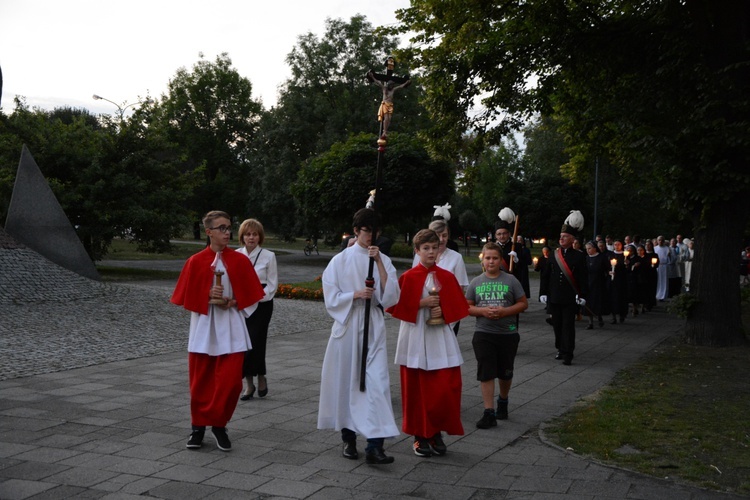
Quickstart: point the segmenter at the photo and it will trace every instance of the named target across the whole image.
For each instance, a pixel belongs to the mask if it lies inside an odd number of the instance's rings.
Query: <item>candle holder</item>
[[[437,278],[435,272],[430,272],[425,282],[425,287],[427,291],[430,296],[439,296],[439,293],[442,288],[441,284]],[[441,317],[437,318],[429,317],[426,321],[426,325],[437,326],[445,324],[445,320]]]
[[[214,286],[221,286],[221,279],[225,272],[216,269],[218,264],[221,260],[221,253],[217,253],[214,261],[211,265],[215,278]],[[209,300],[209,304],[216,305],[223,305],[228,302],[223,298],[212,298]]]
[[[221,278],[225,273],[222,271],[218,271],[214,270],[215,280],[215,286],[221,286]],[[224,298],[216,299],[218,298],[213,298],[209,300],[209,304],[216,305],[222,305],[226,304],[226,300]]]

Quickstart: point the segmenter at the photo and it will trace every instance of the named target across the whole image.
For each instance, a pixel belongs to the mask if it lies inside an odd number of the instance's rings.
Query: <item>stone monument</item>
[[[91,279],[101,280],[96,267],[86,252],[72,225],[63,210],[27,147],[24,144],[8,211],[5,226],[5,231],[17,241],[32,249],[59,266]]]

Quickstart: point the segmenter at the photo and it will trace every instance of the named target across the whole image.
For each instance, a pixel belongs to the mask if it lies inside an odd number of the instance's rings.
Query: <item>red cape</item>
[[[421,263],[401,275],[398,282],[401,289],[399,302],[386,310],[395,318],[412,323],[416,323],[419,307],[419,303],[422,297],[424,284],[429,272],[435,272],[438,279],[442,286],[440,293],[440,305],[445,323],[451,323],[461,320],[469,314],[469,307],[463,292],[454,275],[450,272],[435,265],[428,269]]]
[[[185,309],[202,314],[208,314],[210,290],[214,282],[214,276],[211,265],[217,255],[209,246],[202,251],[193,255],[185,263],[170,301],[177,305],[182,305]],[[221,256],[237,303],[237,308],[241,310],[259,301],[264,297],[265,293],[250,260],[243,254],[231,250],[227,247]]]

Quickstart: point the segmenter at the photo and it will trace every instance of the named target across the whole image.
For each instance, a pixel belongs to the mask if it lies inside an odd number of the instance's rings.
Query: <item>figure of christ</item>
[[[378,111],[378,120],[382,125],[381,137],[387,137],[388,130],[392,117],[394,108],[393,103],[394,94],[398,90],[409,86],[412,83],[410,79],[402,83],[397,85],[395,81],[389,76],[387,81],[381,81],[382,75],[376,74],[370,70],[367,75],[368,80],[377,85],[382,89],[383,93],[382,101]]]

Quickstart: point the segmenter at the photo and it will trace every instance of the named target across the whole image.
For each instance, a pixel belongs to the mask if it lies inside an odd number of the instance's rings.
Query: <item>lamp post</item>
[[[128,104],[124,101],[122,106],[111,100],[93,93],[93,100],[104,100],[116,106],[118,110],[119,121],[122,122],[124,118],[125,111],[129,108],[137,105],[150,102],[150,98],[143,101],[140,101]]]

